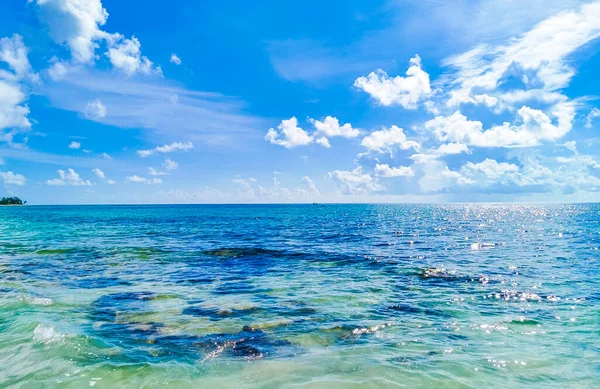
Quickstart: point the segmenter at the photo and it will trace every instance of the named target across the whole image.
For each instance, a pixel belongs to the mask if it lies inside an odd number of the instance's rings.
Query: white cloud
[[[414,176],[414,172],[411,167],[402,166],[396,167],[391,167],[387,164],[376,164],[375,171],[375,175],[383,177],[410,177]]]
[[[178,163],[170,159],[165,159],[165,161],[163,163],[165,170],[170,171],[176,170],[178,167]]]
[[[53,107],[85,114],[85,103],[91,99],[100,99],[107,108],[107,116],[93,120],[101,123],[122,128],[134,128],[150,134],[153,139],[167,140],[181,138],[210,146],[226,147],[235,144],[245,144],[262,132],[267,120],[245,113],[245,103],[237,98],[222,95],[218,93],[186,89],[173,82],[155,77],[128,77],[113,71],[103,71],[90,69],[86,67],[77,67],[69,71],[69,76],[62,80],[42,84],[39,89],[50,101]],[[174,103],[173,95],[178,96]]]
[[[79,142],[73,141],[69,144],[68,148],[73,149],[80,149],[81,147],[81,143]]]
[[[455,171],[451,171],[446,165],[443,170],[441,172],[441,176],[452,180],[456,182],[456,184],[461,185],[473,184],[475,182],[474,181],[470,179],[465,177],[460,173]]]
[[[589,113],[587,116],[586,121],[585,127],[588,128],[592,128],[593,124],[593,122],[592,124],[594,118],[600,117],[600,109],[596,108],[593,108]]]
[[[103,171],[97,168],[96,168],[92,170],[93,173],[100,178],[104,180],[106,177]]]
[[[96,120],[104,118],[107,114],[107,110],[105,106],[99,98],[95,100],[87,103],[85,110],[85,116],[90,119]]]
[[[4,141],[12,144],[14,136],[19,133],[28,131],[31,127],[31,123],[28,118],[30,112],[29,108],[25,103],[27,99],[27,95],[20,85],[8,83],[0,79],[0,141]]]
[[[571,157],[557,157],[557,161],[560,163],[571,164],[576,164],[580,166],[589,166],[596,169],[600,169],[600,163],[593,157],[589,155],[576,155]]]
[[[8,79],[12,81],[21,80],[28,77],[32,77],[35,79],[37,75],[31,73],[31,66],[28,59],[28,49],[24,44],[21,36],[16,34],[11,38],[4,38],[0,39],[0,61],[5,62],[13,72],[13,73],[0,69],[0,78]]]
[[[130,39],[125,38],[121,33],[106,33],[100,28],[107,22],[108,12],[103,7],[101,0],[37,0],[40,12],[40,18],[48,25],[51,38],[57,43],[67,45],[70,50],[74,62],[88,64],[93,62],[96,58],[95,52],[101,41],[106,42],[108,49],[106,54],[113,67],[129,75],[137,73],[148,74],[162,74],[160,67],[154,67],[153,63],[146,57],[141,55],[141,45],[138,39],[134,36]],[[49,75],[54,79],[64,77],[67,67],[59,61],[55,61],[49,71]]]
[[[464,153],[469,153],[470,151],[466,145],[465,144],[457,143],[449,143],[447,144],[443,144],[438,147],[436,151],[437,156],[438,155],[452,155]]]
[[[137,152],[140,157],[147,157],[153,155],[157,153],[168,153],[176,151],[186,151],[191,149],[195,146],[190,142],[174,142],[171,144],[166,144],[163,146],[158,146],[153,149],[145,150],[138,150]]]
[[[353,82],[355,87],[364,91],[380,104],[386,106],[399,105],[406,109],[416,109],[420,101],[425,100],[431,95],[431,90],[429,74],[422,70],[420,57],[417,55],[410,60],[410,66],[406,73],[407,77],[398,76],[391,78],[381,69],[371,73],[366,77],[360,77]]]
[[[65,79],[66,75],[69,73],[70,69],[69,65],[62,61],[58,60],[55,56],[51,61],[52,62],[51,66],[47,69],[47,73],[50,78],[54,81],[61,80]]]
[[[471,151],[465,144],[459,143],[449,143],[440,145],[437,149],[433,149],[423,153],[414,154],[408,157],[408,158],[413,160],[415,164],[425,164],[430,163],[436,161],[441,157],[447,155],[454,155],[464,153],[471,153]]]
[[[384,127],[383,130],[375,131],[364,138],[360,144],[371,150],[375,150],[382,151],[391,150],[392,147],[397,146],[402,150],[406,150],[412,148],[418,151],[421,147],[417,142],[408,140],[402,128],[393,125],[389,129]]]
[[[180,58],[174,53],[172,53],[170,58],[170,62],[175,64],[177,65],[181,65],[182,62]]]
[[[21,186],[25,184],[26,183],[26,179],[23,175],[19,174],[16,174],[11,171],[5,172],[0,171],[0,177],[4,182],[5,184],[10,185],[17,185]]]
[[[114,67],[124,72],[125,74],[132,75],[136,73],[141,73],[146,75],[155,74],[162,74],[160,67],[155,67],[153,63],[146,57],[141,55],[141,45],[138,39],[134,36],[129,40],[119,33],[111,34],[108,41],[109,48],[106,54]]]
[[[291,117],[290,119],[284,120],[278,126],[279,132],[272,128],[271,127],[265,137],[266,140],[273,144],[280,145],[289,149],[294,147],[307,145],[313,142],[314,138],[301,128],[298,125],[297,117]]]
[[[574,113],[573,104],[565,103],[556,105],[552,113],[557,119],[557,125],[553,124],[551,119],[544,112],[524,106],[518,110],[517,117],[519,124],[511,124],[506,122],[501,125],[494,126],[487,130],[483,130],[483,124],[479,121],[471,121],[458,111],[450,116],[439,116],[425,123],[425,128],[430,131],[441,141],[452,141],[480,147],[522,147],[539,145],[542,141],[553,141],[561,138],[571,130]]]
[[[237,194],[242,197],[247,198],[255,197],[256,193],[253,187],[252,188],[252,183],[256,182],[256,179],[252,178],[245,179],[243,178],[235,178],[231,181],[238,185]]]
[[[360,135],[360,131],[357,129],[352,127],[350,123],[347,123],[341,126],[338,119],[334,117],[328,116],[322,121],[320,121],[315,119],[309,118],[309,122],[315,126],[316,130],[316,134],[321,135],[327,138],[338,137],[350,138],[354,138]]]
[[[109,179],[106,178],[105,173],[101,170],[97,168],[96,168],[92,170],[94,174],[100,178],[100,179],[105,180],[106,183],[112,185],[116,184],[117,183],[113,180]]]
[[[574,155],[570,157],[556,157],[557,162],[565,164],[574,164],[580,167],[587,166],[597,169],[600,169],[600,165],[593,156],[587,155],[582,155],[578,152],[575,141],[567,141],[564,145],[568,150],[572,151]]]
[[[134,176],[128,176],[126,180],[130,182],[138,183],[155,184],[162,184],[162,180],[159,178],[154,178],[150,179],[136,175],[132,175]]]
[[[320,196],[320,193],[316,186],[310,177],[306,176],[305,175],[302,179],[303,182],[307,185],[309,192],[310,193],[315,195]]]
[[[104,152],[100,154],[101,157],[107,160],[111,160],[113,158],[110,155],[105,152]]]
[[[161,176],[168,175],[168,173],[159,171],[157,169],[150,167],[149,166],[149,170],[148,174],[152,176]]]
[[[320,137],[316,139],[315,142],[316,143],[326,148],[331,148],[331,145],[329,141],[326,137]]]
[[[464,176],[460,172],[450,170],[447,165],[434,158],[435,159],[416,162],[421,175],[418,181],[419,186],[422,192],[427,193],[433,193],[443,191],[454,190],[458,186],[473,184],[474,181]]]
[[[383,187],[369,174],[361,172],[363,167],[359,166],[351,171],[343,171],[337,170],[328,173],[328,177],[335,180],[341,187],[343,193],[356,195],[361,194],[366,194],[383,190]]]
[[[97,45],[96,41],[105,37],[106,33],[100,30],[100,26],[104,25],[108,17],[108,13],[104,9],[100,0],[36,0],[40,10],[40,18],[47,23],[50,30],[50,35],[55,42],[61,44],[67,44],[75,61],[83,63],[88,63],[94,59],[94,53]]]
[[[568,150],[575,152],[577,151],[576,145],[576,141],[566,141],[564,145]]]
[[[6,63],[9,70],[0,69],[0,140],[12,144],[15,135],[29,131],[31,127],[31,123],[28,117],[30,110],[26,103],[29,94],[27,89],[21,82],[26,78],[35,81],[36,77],[31,71],[31,67],[27,58],[27,49],[23,43],[22,39],[19,35],[15,35],[11,38],[4,38],[0,39],[0,62]]]
[[[480,95],[482,91],[494,91],[509,77],[518,80],[524,89],[540,89],[547,93],[562,89],[568,85],[574,73],[567,60],[570,55],[600,35],[600,2],[582,5],[579,9],[560,13],[541,22],[529,31],[516,38],[511,40],[509,44],[502,46],[481,45],[465,53],[446,59],[445,65],[450,66],[455,72],[449,75],[447,85],[454,89],[448,102],[449,107],[471,99],[475,91]]]
[[[428,154],[419,153],[409,156],[408,158],[414,161],[415,164],[427,164],[431,162],[437,161],[439,155],[435,154]]]
[[[66,172],[62,169],[58,170],[59,178],[55,179],[48,180],[45,182],[49,185],[60,186],[70,185],[68,186],[90,186],[93,184],[88,180],[84,180],[80,178],[79,174],[75,172],[72,168],[68,168]]]
[[[520,171],[519,166],[505,162],[498,163],[495,159],[486,158],[485,160],[479,163],[467,162],[461,169],[462,174],[473,179],[479,176],[483,175],[487,181],[494,183],[508,176],[513,176]]]

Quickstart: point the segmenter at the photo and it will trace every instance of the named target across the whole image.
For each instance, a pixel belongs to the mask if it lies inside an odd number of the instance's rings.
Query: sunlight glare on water
[[[600,207],[596,204],[564,205],[484,205],[459,204],[448,205],[115,206],[22,207],[0,209],[0,387],[224,387],[267,388],[493,387],[588,388],[600,382],[600,277],[598,260],[600,243]]]

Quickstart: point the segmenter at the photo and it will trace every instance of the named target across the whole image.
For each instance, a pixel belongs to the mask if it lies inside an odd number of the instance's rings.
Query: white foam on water
[[[33,330],[33,338],[34,340],[42,343],[47,344],[64,340],[67,335],[62,333],[58,332],[55,327],[41,324],[40,324]]]
[[[24,295],[20,297],[22,301],[24,301],[29,304],[34,305],[39,305],[46,306],[54,304],[54,301],[50,298],[43,297],[39,297],[28,295]]]

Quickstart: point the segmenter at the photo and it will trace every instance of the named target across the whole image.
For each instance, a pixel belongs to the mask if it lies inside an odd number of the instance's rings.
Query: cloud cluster
[[[24,175],[14,173],[11,171],[6,172],[0,171],[0,180],[1,178],[5,185],[15,185],[22,186],[26,183],[26,179]]]
[[[155,177],[150,179],[136,175],[131,175],[133,176],[127,176],[126,181],[135,183],[156,184],[162,184],[162,179],[158,178]]]
[[[174,142],[170,144],[166,144],[163,146],[158,146],[153,149],[145,150],[138,150],[137,152],[140,157],[147,157],[159,153],[170,153],[176,151],[186,151],[191,149],[195,146],[190,142]]]
[[[421,58],[417,55],[410,60],[410,66],[406,73],[406,77],[397,76],[392,78],[387,75],[387,73],[380,69],[371,73],[366,77],[360,77],[355,80],[354,87],[367,93],[378,103],[384,106],[398,105],[406,109],[414,110],[418,107],[418,103],[427,99],[432,94],[429,75],[422,68]]]
[[[53,186],[92,186],[91,181],[81,179],[78,173],[74,169],[70,168],[65,171],[59,168],[58,172],[59,178],[47,180],[46,183]]]
[[[308,117],[308,122],[312,124],[315,129],[311,135],[305,130],[299,127],[297,118],[293,117],[281,121],[276,130],[274,128],[270,128],[264,139],[273,144],[279,145],[289,149],[301,146],[305,146],[314,142],[326,148],[332,147],[328,139],[336,137],[342,137],[348,139],[354,138],[360,136],[360,130],[353,128],[350,123],[341,125],[337,117],[327,116],[322,121]]]
[[[40,18],[48,27],[51,38],[57,43],[66,45],[71,53],[73,64],[91,64],[96,58],[96,51],[103,42],[107,48],[105,55],[114,68],[130,75],[138,73],[145,74],[162,74],[160,67],[156,67],[149,59],[141,54],[141,44],[134,35],[130,40],[119,33],[108,33],[102,29],[108,18],[109,14],[103,6],[101,0],[34,0],[38,7]],[[64,61],[56,60],[50,71],[52,78],[63,78],[69,67]]]
[[[598,164],[592,156],[578,154],[574,142],[565,144],[574,155],[549,158],[527,152],[515,162],[484,158],[477,161],[465,161],[466,154],[489,154],[492,150],[517,148],[526,150],[563,140],[573,129],[580,101],[571,99],[563,93],[576,72],[569,57],[600,36],[600,2],[596,1],[550,17],[505,44],[481,45],[442,61],[445,71],[432,83],[418,55],[412,58],[406,76],[391,77],[380,69],[355,80],[353,86],[369,95],[378,106],[411,110],[420,109],[430,117],[411,128],[419,135],[419,141],[409,140],[404,130],[396,125],[368,133],[360,142],[369,152],[359,154],[356,163],[361,165],[350,171],[335,170],[327,175],[338,183],[343,193],[364,194],[384,190],[377,178],[390,177],[415,177],[423,193],[458,190],[462,187],[491,189],[500,186],[516,188],[557,188],[567,190],[598,190]],[[392,150],[415,150],[407,159],[414,161],[412,166],[398,165]],[[305,145],[315,142],[328,147],[329,141],[299,129]],[[376,163],[371,174],[360,164],[364,155],[374,158]],[[591,128],[596,117],[600,117],[600,111],[594,107],[586,117],[585,127]],[[282,132],[279,144],[289,148],[299,144]],[[451,170],[445,160],[459,158],[463,162]],[[335,131],[319,122],[319,126],[328,129],[322,133],[340,134],[339,125]],[[380,160],[383,153],[389,154],[390,162]],[[272,141],[277,133],[270,130]]]
[[[27,56],[28,50],[24,44],[21,36],[14,35],[10,38],[7,37],[0,39],[0,61],[6,64],[7,70],[0,68],[0,142],[4,142],[12,144],[16,135],[22,133],[29,131],[31,128],[31,122],[29,118],[30,110],[26,103],[29,96],[29,91],[27,87],[27,82],[35,82],[37,79],[37,75],[32,73],[30,64]]]

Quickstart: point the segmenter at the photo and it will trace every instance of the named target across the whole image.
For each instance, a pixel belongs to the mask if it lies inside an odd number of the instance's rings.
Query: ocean
[[[75,206],[0,207],[0,387],[21,388],[154,388],[399,388],[593,388],[600,382],[600,204],[323,205]]]

